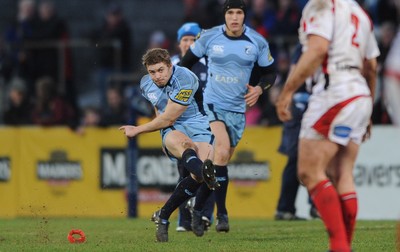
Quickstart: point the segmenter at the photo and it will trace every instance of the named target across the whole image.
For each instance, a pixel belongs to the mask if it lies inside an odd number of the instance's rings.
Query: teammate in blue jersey
[[[213,137],[203,109],[203,105],[196,99],[196,94],[202,95],[202,91],[198,92],[198,80],[195,74],[185,68],[178,66],[173,66],[168,51],[160,48],[155,48],[147,51],[143,56],[142,61],[148,73],[141,80],[140,87],[143,95],[155,107],[156,117],[149,122],[139,126],[127,125],[119,127],[129,139],[138,135],[138,134],[160,130],[164,152],[172,159],[182,159],[185,168],[189,171],[190,175],[181,180],[164,206],[153,214],[152,219],[157,224],[156,237],[158,242],[168,242],[169,217],[183,202],[195,195],[200,185],[205,184],[211,191],[219,186],[215,176],[215,170],[212,163],[208,158],[212,158],[213,152]]]
[[[177,40],[180,53],[171,57],[172,64],[177,65],[188,50],[191,44],[193,44],[196,38],[202,30],[198,24],[194,22],[187,22],[180,27],[177,32]],[[176,230],[179,232],[191,231],[191,213],[195,196],[193,198],[179,206],[178,220],[178,224]],[[194,74],[195,73],[199,80],[199,86],[198,90],[203,91],[205,87],[207,76],[207,69],[206,62],[204,58],[203,58],[195,64],[194,64],[191,70]],[[205,228],[209,228],[211,226],[214,207],[214,194],[212,193],[208,198],[202,213],[203,224],[205,225]],[[188,176],[188,171],[184,167],[182,160],[180,159],[177,164],[180,178],[179,177],[179,181]]]
[[[216,139],[214,147],[215,153],[213,161],[216,167],[217,179],[221,187],[215,191],[215,197],[217,208],[217,221],[216,228],[217,232],[229,232],[228,213],[226,207],[226,197],[229,179],[227,166],[236,146],[241,138],[245,127],[245,115],[246,107],[255,105],[260,95],[274,83],[276,75],[275,68],[273,64],[274,60],[270,52],[268,43],[262,36],[252,29],[244,25],[246,6],[243,0],[226,0],[223,8],[225,24],[211,28],[201,34],[182,59],[180,65],[190,68],[202,57],[207,57],[208,73],[207,83],[204,92],[204,107],[207,113],[211,128]],[[192,218],[192,226],[201,233],[201,225],[197,225],[205,200],[197,197]],[[250,76],[255,64],[260,67],[261,77],[258,85],[254,86],[249,85]],[[209,191],[207,187],[202,186],[199,190]]]

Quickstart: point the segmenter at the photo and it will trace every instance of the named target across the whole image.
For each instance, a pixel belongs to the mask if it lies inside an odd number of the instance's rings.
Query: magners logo
[[[67,157],[67,152],[60,150],[56,150],[50,153],[50,160],[44,161],[38,161],[37,166],[37,173],[38,179],[43,180],[78,180],[82,179],[83,174],[82,169],[80,162],[74,161],[69,161]]]

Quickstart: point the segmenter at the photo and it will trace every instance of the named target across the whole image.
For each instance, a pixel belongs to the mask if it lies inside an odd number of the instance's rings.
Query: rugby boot
[[[159,211],[154,212],[151,218],[151,222],[152,220],[156,225],[156,238],[157,242],[168,242],[168,233],[169,223],[168,221],[164,222],[160,219],[159,215],[161,210],[157,210]]]
[[[205,216],[202,216],[202,219],[204,227],[204,231],[208,231],[211,226],[211,222],[210,219]]]
[[[214,190],[219,187],[220,187],[220,185],[217,181],[215,174],[216,172],[213,164],[211,160],[207,159],[206,159],[203,164],[202,166],[202,170],[204,181],[207,185],[210,190]]]
[[[202,217],[202,215],[201,211],[193,210],[192,215],[192,230],[195,234],[195,235],[199,237],[204,235],[204,225]]]
[[[229,223],[228,216],[225,214],[220,214],[222,215],[217,215],[216,230],[218,232],[229,232]]]

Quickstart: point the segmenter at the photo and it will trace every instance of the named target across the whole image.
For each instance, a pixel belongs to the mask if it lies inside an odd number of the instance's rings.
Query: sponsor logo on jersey
[[[150,101],[153,102],[157,100],[157,95],[154,93],[148,93],[147,96]]]
[[[245,49],[245,54],[250,55],[252,51],[252,46],[246,46]]]
[[[269,50],[268,56],[268,60],[271,61],[273,60],[273,58],[270,51]]]
[[[336,136],[344,138],[349,136],[350,132],[351,132],[351,128],[347,126],[336,126],[333,131]]]
[[[213,51],[213,53],[218,54],[222,54],[224,51],[224,46],[222,45],[213,45],[212,49]]]
[[[183,90],[180,90],[178,94],[175,97],[175,99],[183,102],[187,102],[191,95],[193,91],[194,90],[185,89],[181,89]]]
[[[215,80],[219,82],[226,83],[237,83],[239,82],[239,78],[238,77],[224,76],[220,75],[216,75]]]

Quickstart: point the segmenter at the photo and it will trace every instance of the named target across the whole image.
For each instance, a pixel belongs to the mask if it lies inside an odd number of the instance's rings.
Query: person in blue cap
[[[180,27],[177,32],[177,40],[180,53],[173,56],[171,58],[172,63],[175,65],[179,64],[181,58],[185,55],[189,48],[191,44],[193,44],[196,38],[202,31],[198,23],[192,22],[187,22]],[[179,207],[178,220],[176,231],[180,232],[191,231],[191,213],[194,204],[195,196],[192,199],[185,202]],[[191,71],[195,73],[199,80],[199,86],[198,90],[203,91],[206,83],[207,77],[207,69],[206,62],[204,58],[203,58],[192,66]],[[207,200],[204,208],[203,209],[202,217],[205,229],[209,228],[212,222],[212,218],[214,207],[214,195],[215,194],[211,193]],[[179,159],[177,163],[180,176],[179,181],[187,176],[187,171]]]

